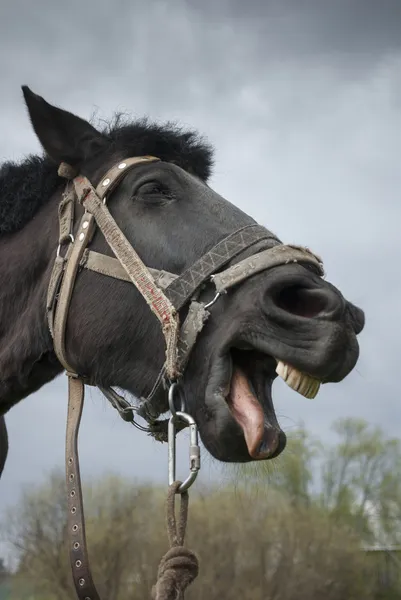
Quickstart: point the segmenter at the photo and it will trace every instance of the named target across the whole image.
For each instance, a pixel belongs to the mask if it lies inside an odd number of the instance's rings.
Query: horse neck
[[[52,200],[45,204],[25,227],[18,232],[0,237],[0,333],[0,414],[4,413],[14,404],[38,389],[53,378],[61,371],[61,367],[55,358],[52,348],[51,337],[47,327],[46,314],[46,296],[48,283],[57,242],[57,203]]]

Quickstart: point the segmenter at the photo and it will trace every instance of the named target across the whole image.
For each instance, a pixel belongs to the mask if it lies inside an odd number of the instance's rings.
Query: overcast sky
[[[360,337],[361,355],[357,369],[341,384],[324,386],[314,402],[301,397],[280,382],[275,383],[275,404],[284,429],[290,432],[301,418],[312,432],[331,440],[329,426],[335,418],[347,415],[359,416],[384,427],[392,435],[400,434],[401,404],[399,397],[401,298],[400,258],[401,254],[401,2],[397,0],[234,1],[114,0],[110,3],[76,0],[62,4],[49,0],[13,0],[0,6],[0,160],[18,159],[39,149],[22,101],[20,85],[25,83],[48,100],[84,117],[110,117],[116,109],[160,119],[176,119],[203,132],[216,147],[216,165],[212,187],[277,233],[284,242],[305,244],[323,257],[328,279],[340,288],[346,297],[366,310],[366,329]],[[1,483],[0,511],[18,498],[23,485],[38,482],[51,468],[64,465],[64,436],[67,398],[65,377],[61,377],[13,409],[7,416],[11,451]],[[98,394],[90,389],[85,409],[80,442],[83,478],[113,470],[129,476],[165,481],[167,449],[122,421]],[[203,480],[217,477],[218,467],[204,455]],[[180,474],[185,472],[186,454],[180,460]]]

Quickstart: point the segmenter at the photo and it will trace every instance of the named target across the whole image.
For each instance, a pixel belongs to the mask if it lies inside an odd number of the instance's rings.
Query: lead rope
[[[184,547],[184,541],[187,523],[189,497],[187,491],[180,493],[179,489],[182,484],[179,480],[169,486],[166,504],[166,518],[167,530],[170,547],[159,563],[157,583],[152,587],[152,600],[183,600],[185,591],[198,575],[199,571],[199,563],[196,554],[190,550]],[[175,498],[180,494],[180,506],[178,524],[177,523],[175,512]]]
[[[198,575],[199,570],[198,557],[191,551],[184,547],[184,541],[188,516],[188,506],[189,502],[188,491],[196,479],[200,468],[200,449],[198,441],[198,432],[196,423],[192,416],[185,412],[185,401],[180,392],[178,383],[174,383],[169,387],[168,399],[171,416],[168,423],[168,477],[169,485],[166,506],[166,512],[167,530],[170,548],[162,559],[159,565],[157,582],[152,589],[152,600],[183,600],[185,591]],[[176,480],[176,435],[181,421],[189,428],[189,454],[190,472],[187,478],[182,482]],[[175,502],[177,495],[181,495],[178,525],[175,513]],[[178,395],[180,402],[180,410],[176,410],[175,399]]]

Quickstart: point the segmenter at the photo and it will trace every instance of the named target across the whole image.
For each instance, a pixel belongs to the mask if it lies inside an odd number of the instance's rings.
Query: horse
[[[325,279],[321,259],[308,249],[284,244],[277,236],[212,189],[209,184],[214,164],[214,148],[196,132],[171,123],[160,125],[143,118],[131,121],[117,117],[101,129],[68,111],[50,104],[27,86],[21,86],[30,122],[44,152],[16,162],[5,162],[0,171],[0,474],[6,460],[8,444],[4,415],[15,405],[66,370],[73,394],[80,396],[79,382],[98,386],[125,417],[132,409],[113,389],[117,388],[132,397],[140,415],[157,430],[158,418],[178,401],[198,427],[203,446],[217,461],[235,463],[275,459],[286,447],[286,437],[276,418],[272,396],[272,384],[277,375],[302,396],[313,397],[321,384],[341,382],[355,367],[359,354],[358,334],[364,329],[365,312],[345,298],[339,289]]]

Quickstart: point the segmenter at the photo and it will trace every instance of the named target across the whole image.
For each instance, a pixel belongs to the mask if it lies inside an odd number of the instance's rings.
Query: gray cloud
[[[275,403],[287,431],[301,418],[312,431],[330,440],[329,425],[335,417],[353,414],[384,426],[393,436],[399,433],[401,409],[397,398],[401,286],[396,259],[401,254],[400,221],[401,89],[400,6],[399,2],[245,2],[114,2],[107,6],[73,0],[61,10],[56,3],[39,0],[33,4],[15,0],[0,9],[0,76],[3,83],[0,98],[0,158],[18,158],[39,148],[23,107],[19,85],[26,83],[49,100],[88,118],[95,112],[105,118],[118,108],[160,119],[177,119],[204,132],[217,147],[216,168],[212,184],[218,191],[272,229],[284,240],[307,244],[323,256],[329,278],[346,296],[366,309],[367,327],[361,338],[361,358],[357,369],[340,385],[324,386],[317,400],[310,402],[290,392],[282,381],[275,384]],[[0,508],[16,500],[23,483],[34,484],[50,468],[63,465],[64,422],[66,411],[66,384],[61,377],[11,411],[7,418],[11,448],[2,486]],[[166,450],[124,423],[93,390],[86,404],[81,440],[83,477],[114,469],[129,475],[165,481]],[[203,478],[214,477],[219,469],[206,457]],[[186,450],[178,463],[183,471],[186,467]]]
[[[241,29],[243,25],[252,29],[253,35],[262,37],[261,46],[271,51],[275,57],[283,56],[304,55],[311,57],[337,54],[341,56],[353,54],[355,59],[372,61],[376,59],[377,55],[400,49],[401,5],[397,0],[385,0],[379,3],[373,0],[304,0],[300,3],[296,0],[251,0],[245,3],[238,0],[224,0],[217,2],[210,0],[200,3],[195,0],[189,0],[188,4],[209,23],[219,21],[229,22],[232,26]]]

